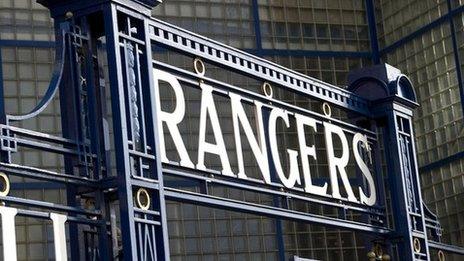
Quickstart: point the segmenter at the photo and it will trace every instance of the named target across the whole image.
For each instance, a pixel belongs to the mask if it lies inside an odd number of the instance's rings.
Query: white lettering
[[[229,161],[220,126],[216,108],[214,102],[212,94],[212,87],[208,85],[204,84],[200,84],[202,91],[201,106],[199,134],[199,140],[198,159],[197,168],[200,170],[207,170],[204,164],[204,157],[206,152],[218,155],[220,158],[223,169],[222,171],[222,175],[233,176]],[[210,119],[216,144],[206,142],[206,124],[208,114]]]
[[[67,216],[59,214],[51,213],[50,216],[51,221],[52,220],[53,224],[53,228],[55,252],[55,260],[58,261],[64,261],[68,260],[66,244],[66,237],[65,230],[66,232],[65,224],[67,220]]]
[[[166,155],[163,127],[163,122],[166,124],[179,154],[180,158],[180,165],[185,167],[194,168],[194,165],[190,159],[180,133],[177,125],[183,120],[185,112],[185,101],[183,91],[177,79],[172,75],[161,70],[153,69],[154,79],[155,84],[154,85],[158,98],[160,99],[159,81],[165,81],[171,86],[175,93],[176,107],[173,112],[169,113],[161,110],[161,100],[156,101],[158,124],[158,129],[160,146],[161,160],[166,163],[170,163]]]
[[[353,145],[354,155],[356,162],[360,169],[363,175],[366,177],[369,188],[370,195],[368,198],[363,191],[361,187],[359,187],[360,199],[361,203],[371,206],[375,205],[376,201],[376,190],[374,180],[370,171],[360,154],[358,144],[360,141],[366,150],[369,146],[367,136],[357,132],[353,138]]]
[[[327,182],[321,187],[313,185],[312,182],[308,157],[310,156],[317,160],[315,146],[307,146],[305,134],[304,127],[307,126],[311,127],[315,132],[317,131],[316,122],[314,119],[301,115],[296,114],[297,131],[300,151],[300,154],[302,166],[306,192],[315,194],[323,196],[327,196]]]
[[[266,143],[265,139],[262,112],[262,103],[255,101],[255,115],[258,129],[257,132],[258,139],[254,136],[252,128],[248,120],[242,105],[241,102],[241,98],[238,94],[229,93],[231,100],[232,115],[237,156],[239,171],[237,176],[240,178],[246,179],[247,177],[244,166],[240,132],[240,122],[249,144],[257,162],[263,177],[266,183],[271,183]]]
[[[358,202],[353,192],[345,169],[349,161],[349,151],[348,142],[342,128],[332,124],[324,122],[325,136],[326,145],[330,176],[332,193],[333,198],[342,199],[340,192],[338,181],[337,168],[348,196],[348,201],[354,202]],[[339,138],[341,142],[342,146],[342,156],[339,158],[335,157],[334,152],[332,134],[336,134]]]
[[[0,210],[2,225],[3,249],[3,256],[4,256],[3,260],[13,261],[17,261],[16,235],[15,228],[15,218],[17,214],[17,209],[13,208],[6,207],[0,206]]]
[[[3,260],[13,261],[17,261],[16,231],[15,222],[15,218],[18,213],[18,209],[8,207],[0,206],[0,211],[2,227],[3,251]],[[49,216],[52,221],[53,227],[54,242],[55,256],[55,260],[60,261],[64,261],[68,260],[67,250],[66,233],[66,228],[65,224],[67,220],[67,216],[60,214],[50,213]]]
[[[219,120],[224,115],[219,115],[214,101],[214,87],[200,82],[201,96],[201,105],[199,123],[198,152],[196,165],[191,161],[181,135],[179,127],[184,118],[186,107],[183,91],[178,79],[173,74],[154,69],[155,85],[158,96],[156,107],[158,115],[158,127],[160,138],[161,159],[165,164],[170,162],[166,155],[163,128],[165,123],[179,155],[181,166],[206,171],[211,170],[205,166],[205,154],[209,153],[219,157],[223,175],[244,179],[248,179],[242,140],[242,134],[247,141],[259,168],[264,182],[268,184],[272,184],[270,168],[274,166],[278,180],[287,188],[303,188],[306,193],[364,204],[371,206],[376,205],[376,188],[373,175],[362,156],[363,151],[360,147],[369,148],[368,139],[366,135],[359,133],[355,134],[352,141],[354,158],[355,163],[363,175],[366,185],[358,186],[359,198],[356,198],[348,176],[347,169],[351,153],[344,129],[329,122],[321,122],[308,116],[290,112],[278,107],[271,107],[269,118],[263,118],[263,110],[268,110],[269,105],[255,100],[247,100],[254,108],[256,125],[252,126],[246,112],[243,98],[238,94],[227,92],[230,102],[238,171],[236,176],[232,170],[227,150]],[[327,180],[315,186],[311,171],[311,160],[318,161],[316,144],[308,145],[305,130],[316,134],[318,130],[318,123],[324,126],[325,143],[329,168]],[[284,171],[278,145],[277,128],[280,120],[285,124],[285,128],[290,128],[290,115],[295,118],[299,149],[286,148],[284,157],[288,157],[288,167]],[[159,95],[160,81],[168,82],[174,93],[175,107],[172,112],[162,111]],[[208,118],[212,128],[212,139],[207,141],[207,134]],[[339,143],[342,148],[334,148],[334,136],[338,137]],[[344,187],[340,188],[340,179]],[[269,126],[264,126],[267,119]],[[330,186],[331,193],[327,192]],[[302,171],[304,184],[301,177]],[[267,133],[265,127],[269,128]]]
[[[277,108],[273,108],[270,115],[269,120],[269,135],[271,151],[276,171],[283,185],[288,188],[293,188],[296,183],[301,184],[301,182],[298,167],[298,152],[294,150],[287,149],[290,161],[290,172],[288,177],[285,176],[281,163],[278,150],[276,130],[277,126],[277,119],[279,118],[283,119],[285,123],[287,128],[290,127],[288,113],[281,109]]]

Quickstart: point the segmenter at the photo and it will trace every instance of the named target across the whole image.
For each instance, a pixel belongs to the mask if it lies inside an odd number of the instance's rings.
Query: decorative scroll
[[[127,69],[128,73],[129,93],[130,104],[132,121],[133,125],[133,137],[136,142],[140,141],[140,134],[139,111],[137,101],[136,76],[134,68],[135,68],[135,63],[134,48],[131,43],[126,43],[127,57],[127,63],[128,67]]]
[[[7,115],[7,121],[20,121],[32,118],[36,116],[42,112],[48,106],[55,96],[59,88],[63,73],[65,63],[66,47],[66,41],[69,29],[63,29],[60,35],[61,39],[56,42],[60,44],[56,48],[56,54],[55,63],[53,71],[51,80],[48,88],[44,96],[40,102],[28,113],[23,115]],[[69,26],[62,26],[62,28],[69,28]]]
[[[411,177],[410,165],[410,161],[407,152],[407,148],[405,142],[405,138],[400,136],[400,139],[399,137],[401,152],[402,162],[404,173],[405,182],[407,195],[408,207],[409,211],[413,211],[414,198],[413,193],[413,187]]]

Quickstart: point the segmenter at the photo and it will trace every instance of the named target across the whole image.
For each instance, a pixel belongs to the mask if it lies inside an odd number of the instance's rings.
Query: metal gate
[[[1,96],[1,164],[3,191],[0,198],[6,204],[1,208],[4,254],[4,260],[16,260],[15,216],[24,216],[52,220],[56,260],[115,260],[170,260],[165,200],[172,200],[264,216],[333,227],[368,234],[366,244],[372,261],[388,257],[382,253],[396,253],[404,260],[432,260],[430,249],[439,250],[438,257],[444,261],[444,252],[464,254],[464,249],[440,243],[441,229],[436,217],[422,203],[412,123],[413,109],[418,106],[410,80],[398,70],[388,65],[380,65],[351,73],[349,90],[339,88],[182,29],[151,17],[151,9],[159,2],[154,0],[37,0],[51,10],[56,30],[56,63],[50,85],[43,99],[28,115],[7,115],[4,110],[5,102]],[[175,119],[159,120],[163,96],[161,82],[172,76],[188,92],[206,92],[206,96],[241,100],[249,105],[260,104],[262,124],[269,126],[274,108],[293,115],[300,115],[314,120],[314,126],[335,126],[351,137],[358,133],[366,138],[360,157],[369,162],[376,186],[375,204],[361,204],[360,193],[348,192],[350,179],[365,187],[369,185],[359,172],[343,181],[343,196],[337,196],[333,187],[331,197],[310,194],[303,187],[289,187],[278,183],[279,169],[271,158],[277,155],[262,155],[269,162],[257,164],[270,166],[268,179],[264,181],[255,176],[236,175],[199,164],[193,166],[177,143],[181,140],[175,136],[170,144],[165,141],[162,124]],[[17,176],[59,185],[66,190],[67,204],[58,204],[9,196],[9,179]],[[63,138],[19,127],[20,123],[35,117],[44,111],[59,92]],[[52,172],[15,162],[15,154],[25,148],[58,155],[64,163],[63,172]],[[212,67],[233,72],[238,77],[249,77],[263,89],[243,89],[209,76],[206,72]],[[192,59],[192,71],[155,59],[158,52],[172,52]],[[277,92],[288,92],[313,102],[318,112],[277,99]],[[301,210],[297,204],[326,207],[333,210],[334,215],[324,215]],[[250,200],[221,193],[225,189],[250,193],[263,200]],[[320,178],[311,186],[323,188],[326,181]],[[261,141],[270,148],[274,145],[269,137]],[[358,147],[357,141],[349,149]],[[195,113],[184,108],[184,113]],[[336,112],[344,117],[332,116]]]

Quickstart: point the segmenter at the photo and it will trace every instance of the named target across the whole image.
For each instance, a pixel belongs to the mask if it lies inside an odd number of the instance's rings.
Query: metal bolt
[[[74,15],[72,12],[68,11],[67,13],[66,11],[65,18],[67,20],[72,19]]]

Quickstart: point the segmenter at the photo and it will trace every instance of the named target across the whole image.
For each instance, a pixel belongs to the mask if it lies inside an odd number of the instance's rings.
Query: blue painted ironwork
[[[53,48],[56,46],[55,42],[51,41],[45,41],[25,40],[7,40],[3,39],[2,41],[0,38],[0,46],[3,47],[27,47],[46,48]]]
[[[414,140],[412,120],[413,110],[417,105],[415,92],[409,79],[398,70],[388,65],[378,65],[370,69],[352,73],[349,77],[351,82],[350,89],[372,100],[379,101],[372,108],[372,117],[386,121],[386,143],[387,159],[388,177],[392,192],[393,214],[395,226],[395,231],[392,236],[396,235],[403,239],[403,244],[398,244],[399,256],[405,260],[431,260],[429,245],[440,240],[441,230],[437,217],[426,207],[422,200]],[[454,248],[456,252],[460,252],[459,248]]]
[[[256,40],[255,39],[256,46],[256,50],[258,51],[262,50],[262,37],[260,21],[259,12],[259,7],[258,0],[252,0],[252,4],[253,20],[254,29]]]
[[[59,45],[55,47],[57,51],[56,54],[55,63],[52,75],[49,86],[41,101],[28,113],[24,115],[7,115],[7,121],[19,121],[26,120],[32,118],[36,116],[46,109],[55,96],[58,91],[64,69],[64,63],[66,47],[65,48],[66,41],[66,37],[63,36],[67,34],[66,33],[65,29],[61,29],[60,35],[62,35],[61,40],[58,41]]]
[[[366,7],[366,12],[368,24],[369,32],[369,36],[371,48],[371,58],[373,63],[375,64],[379,64],[380,62],[380,55],[378,39],[377,30],[376,18],[375,15],[374,0],[367,0],[365,1]]]
[[[439,160],[423,166],[419,168],[420,173],[429,174],[429,172],[433,170],[441,167],[461,159],[464,158],[464,151],[462,151],[457,153]]]
[[[447,13],[431,22],[421,27],[391,44],[387,46],[380,50],[380,55],[384,55],[392,51],[410,41],[418,37],[436,27],[450,20],[455,16],[464,12],[464,6],[460,6],[456,8]]]
[[[335,57],[340,58],[344,57],[355,58],[371,58],[371,52],[366,52],[344,51],[332,51],[310,50],[299,50],[277,49],[244,49],[245,52],[262,57],[263,56],[284,56],[307,57]]]
[[[229,210],[350,230],[368,234],[368,238],[387,246],[397,246],[402,260],[430,260],[429,248],[464,254],[462,249],[440,243],[441,229],[436,217],[423,205],[419,183],[412,125],[412,110],[417,105],[411,83],[402,73],[386,64],[352,73],[349,91],[293,71],[260,58],[150,17],[150,10],[159,2],[152,0],[38,0],[50,9],[56,24],[57,54],[52,80],[44,98],[31,113],[21,116],[8,116],[3,112],[0,128],[1,156],[0,170],[12,176],[25,177],[65,188],[68,196],[66,205],[56,204],[8,196],[0,198],[5,204],[19,206],[21,215],[48,218],[46,211],[66,212],[68,216],[72,259],[127,260],[170,260],[166,208],[166,199]],[[176,162],[161,164],[160,145],[155,107],[160,95],[155,89],[153,67],[172,73],[186,86],[196,86],[199,81],[211,85],[215,93],[223,94],[231,91],[251,100],[261,101],[265,110],[269,110],[270,103],[300,114],[310,116],[321,122],[330,121],[349,133],[359,132],[366,135],[373,147],[376,174],[380,175],[382,167],[378,135],[385,136],[389,187],[379,189],[378,204],[370,207],[324,197],[308,196],[301,188],[287,189],[273,181],[268,184],[252,178],[238,181],[212,170],[194,171],[180,166]],[[196,74],[153,59],[152,54],[154,44],[185,55],[200,58],[207,62],[255,79],[269,82],[282,89],[311,99],[330,103],[349,113],[356,119],[348,123],[207,77]],[[56,95],[59,90],[63,138],[14,126],[15,122],[38,116]],[[23,147],[56,154],[64,159],[65,167],[62,174],[34,167],[16,164],[12,155]],[[271,196],[274,202],[271,206],[214,195],[211,189],[214,185]],[[333,209],[339,213],[338,217],[329,217],[292,208],[292,199]],[[388,225],[385,201],[388,192],[392,197],[394,226]],[[107,91],[111,97],[112,126],[110,126],[106,103]],[[114,144],[116,168],[111,170],[110,144]],[[364,216],[361,221],[348,219],[348,211]],[[276,50],[258,50],[258,55],[278,55]],[[120,224],[114,218],[115,204],[119,205]],[[142,194],[151,199],[145,206],[139,199]],[[184,189],[185,184],[199,188],[194,192]],[[21,207],[35,207],[45,212],[25,210]],[[306,51],[294,51],[291,55],[307,55]],[[378,186],[383,186],[383,178],[377,175]],[[349,54],[370,57],[369,52]],[[284,257],[284,245],[282,240],[280,259]],[[421,250],[414,249],[414,242],[419,242]],[[170,177],[180,181],[170,183]]]
[[[448,14],[450,17],[449,22],[451,33],[451,37],[453,49],[457,79],[459,88],[461,105],[462,112],[464,115],[464,82],[462,69],[461,65],[462,65],[460,57],[460,52],[457,41],[456,36],[457,34],[454,21],[454,17],[452,13],[452,7],[451,0],[447,0]]]

